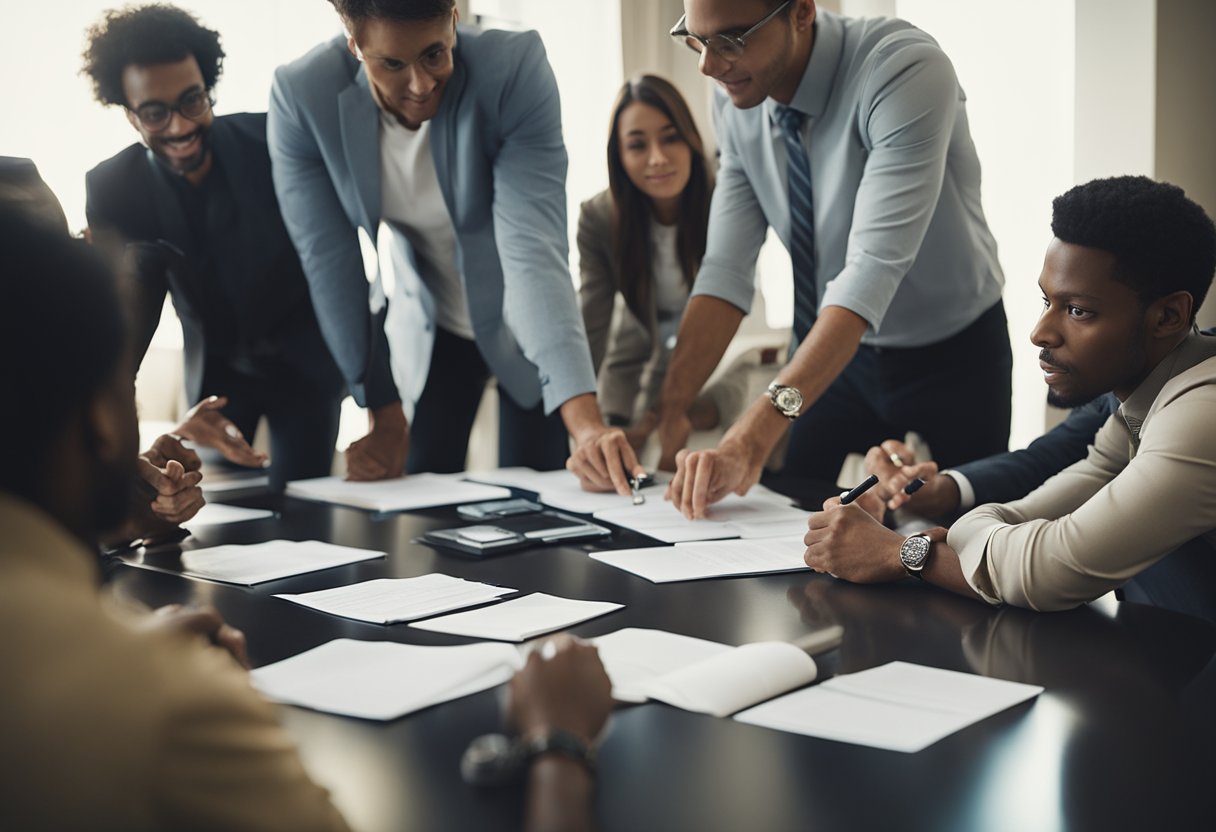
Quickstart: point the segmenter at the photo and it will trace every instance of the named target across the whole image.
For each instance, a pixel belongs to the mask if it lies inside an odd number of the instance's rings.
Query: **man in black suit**
[[[213,116],[214,90],[225,57],[217,33],[202,26],[190,14],[170,6],[157,5],[108,12],[89,32],[84,71],[91,78],[98,102],[122,106],[141,140],[87,173],[87,212],[91,236],[132,277],[127,299],[135,329],[135,354],[141,361],[159,322],[166,291],[184,327],[186,396],[193,407],[178,432],[198,445],[216,449],[230,462],[259,468],[269,461],[247,443],[264,415],[270,424],[272,485],[330,473],[344,384],[322,340],[298,258],[283,226],[271,178],[263,113]]]

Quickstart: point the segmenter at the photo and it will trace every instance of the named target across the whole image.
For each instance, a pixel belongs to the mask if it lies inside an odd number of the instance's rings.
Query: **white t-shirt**
[[[456,265],[456,235],[439,184],[432,156],[428,120],[416,130],[406,128],[392,115],[381,111],[380,116],[380,146],[382,209],[383,219],[402,232],[412,245],[417,256],[420,276],[435,300],[437,326],[472,341],[474,336],[462,279]]]
[[[651,269],[654,286],[658,323],[659,337],[664,349],[671,350],[674,346],[680,320],[689,298],[689,291],[678,259],[677,248],[678,225],[664,225],[653,219],[650,226],[652,255]]]

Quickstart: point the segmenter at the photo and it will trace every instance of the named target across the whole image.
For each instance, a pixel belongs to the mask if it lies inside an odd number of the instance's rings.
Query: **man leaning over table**
[[[493,375],[499,388],[499,463],[548,470],[568,464],[588,489],[629,492],[627,476],[641,470],[622,430],[605,427],[595,400],[595,377],[568,266],[565,195],[566,158],[556,82],[536,32],[483,31],[460,25],[453,0],[332,0],[347,31],[276,72],[270,109],[269,132],[275,182],[287,226],[301,256],[325,337],[357,401],[369,409],[369,433],[346,450],[348,473],[352,479],[377,479],[409,472],[463,470],[469,433],[487,378]],[[388,311],[371,315],[359,231],[392,263],[392,286],[380,278],[373,287],[371,305]],[[567,430],[576,447],[570,457]]]
[[[811,0],[685,0],[685,15],[671,33],[700,55],[699,67],[730,98],[719,110],[720,169],[712,202],[707,247],[680,330],[661,398],[659,433],[666,465],[677,470],[668,494],[687,517],[703,516],[709,504],[756,484],[765,461],[785,432],[790,431],[784,471],[819,480],[835,480],[848,451],[863,452],[884,438],[914,430],[925,436],[943,464],[956,464],[1008,449],[1011,355],[1001,294],[1004,279],[981,205],[979,160],[969,130],[965,97],[949,59],[931,36],[900,20],[844,18],[818,8]],[[794,287],[794,352],[771,386],[727,432],[715,449],[681,451],[688,435],[687,408],[721,357],[753,298],[755,258],[771,226],[790,252]],[[958,390],[966,390],[967,410],[952,406]]]
[[[1140,177],[1117,177],[1075,187],[1053,202],[1052,234],[1039,281],[1045,309],[1030,336],[1039,353],[1051,404],[1073,407],[1111,391],[1120,405],[1099,431],[1087,456],[1018,501],[977,507],[950,527],[905,538],[881,526],[882,500],[876,495],[845,507],[834,497],[811,520],[805,560],[813,569],[855,582],[891,581],[910,575],[976,599],[1044,610],[1066,609],[1092,600],[1151,570],[1177,568],[1188,591],[1216,598],[1216,435],[1210,420],[1216,409],[1216,338],[1199,333],[1194,320],[1216,270],[1216,228],[1209,217],[1177,187]]]
[[[0,566],[0,626],[8,636],[0,642],[0,771],[0,829],[241,830],[344,830],[348,827],[324,789],[311,780],[273,708],[252,690],[245,670],[206,638],[241,651],[239,637],[211,613],[211,630],[199,630],[206,617],[189,612],[150,616],[99,594],[96,552],[99,536],[125,518],[138,441],[130,345],[111,274],[89,247],[46,228],[37,220],[0,205],[0,377],[37,405],[0,408],[0,430],[23,441],[0,444]],[[547,660],[535,653],[511,683],[508,716],[536,753],[528,770],[526,829],[591,829],[592,771],[554,741],[593,743],[611,710],[610,683],[593,647],[568,642]],[[73,338],[45,339],[47,331],[71,331]]]

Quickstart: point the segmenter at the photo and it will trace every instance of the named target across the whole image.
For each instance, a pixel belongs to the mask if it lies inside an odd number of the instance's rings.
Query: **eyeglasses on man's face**
[[[148,102],[132,110],[141,125],[150,132],[160,132],[168,127],[175,112],[192,121],[196,121],[206,115],[214,105],[215,100],[207,91],[197,89],[186,92],[175,104],[166,104],[159,102]]]
[[[671,37],[682,42],[690,49],[700,55],[706,48],[715,55],[730,62],[738,60],[743,54],[748,39],[785,9],[793,0],[786,0],[762,19],[740,34],[716,34],[704,37],[688,31],[686,27],[686,14],[682,16],[669,33]]]

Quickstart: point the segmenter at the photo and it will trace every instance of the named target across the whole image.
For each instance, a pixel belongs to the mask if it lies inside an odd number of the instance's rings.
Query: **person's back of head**
[[[138,443],[125,326],[112,274],[86,243],[56,232],[21,210],[0,204],[0,384],[8,396],[0,415],[0,490],[33,502],[79,533],[92,534],[123,519]]]
[[[1216,227],[1201,206],[1189,199],[1180,187],[1141,176],[1122,176],[1095,180],[1074,187],[1053,201],[1052,232],[1062,242],[1110,252],[1116,259],[1114,277],[1137,292],[1144,306],[1177,291],[1189,292],[1193,299],[1192,313],[1201,307],[1216,272]]]
[[[25,211],[41,220],[49,227],[66,234],[69,230],[65,214],[59,201],[41,176],[34,162],[26,158],[0,156],[0,204],[12,206]]]

